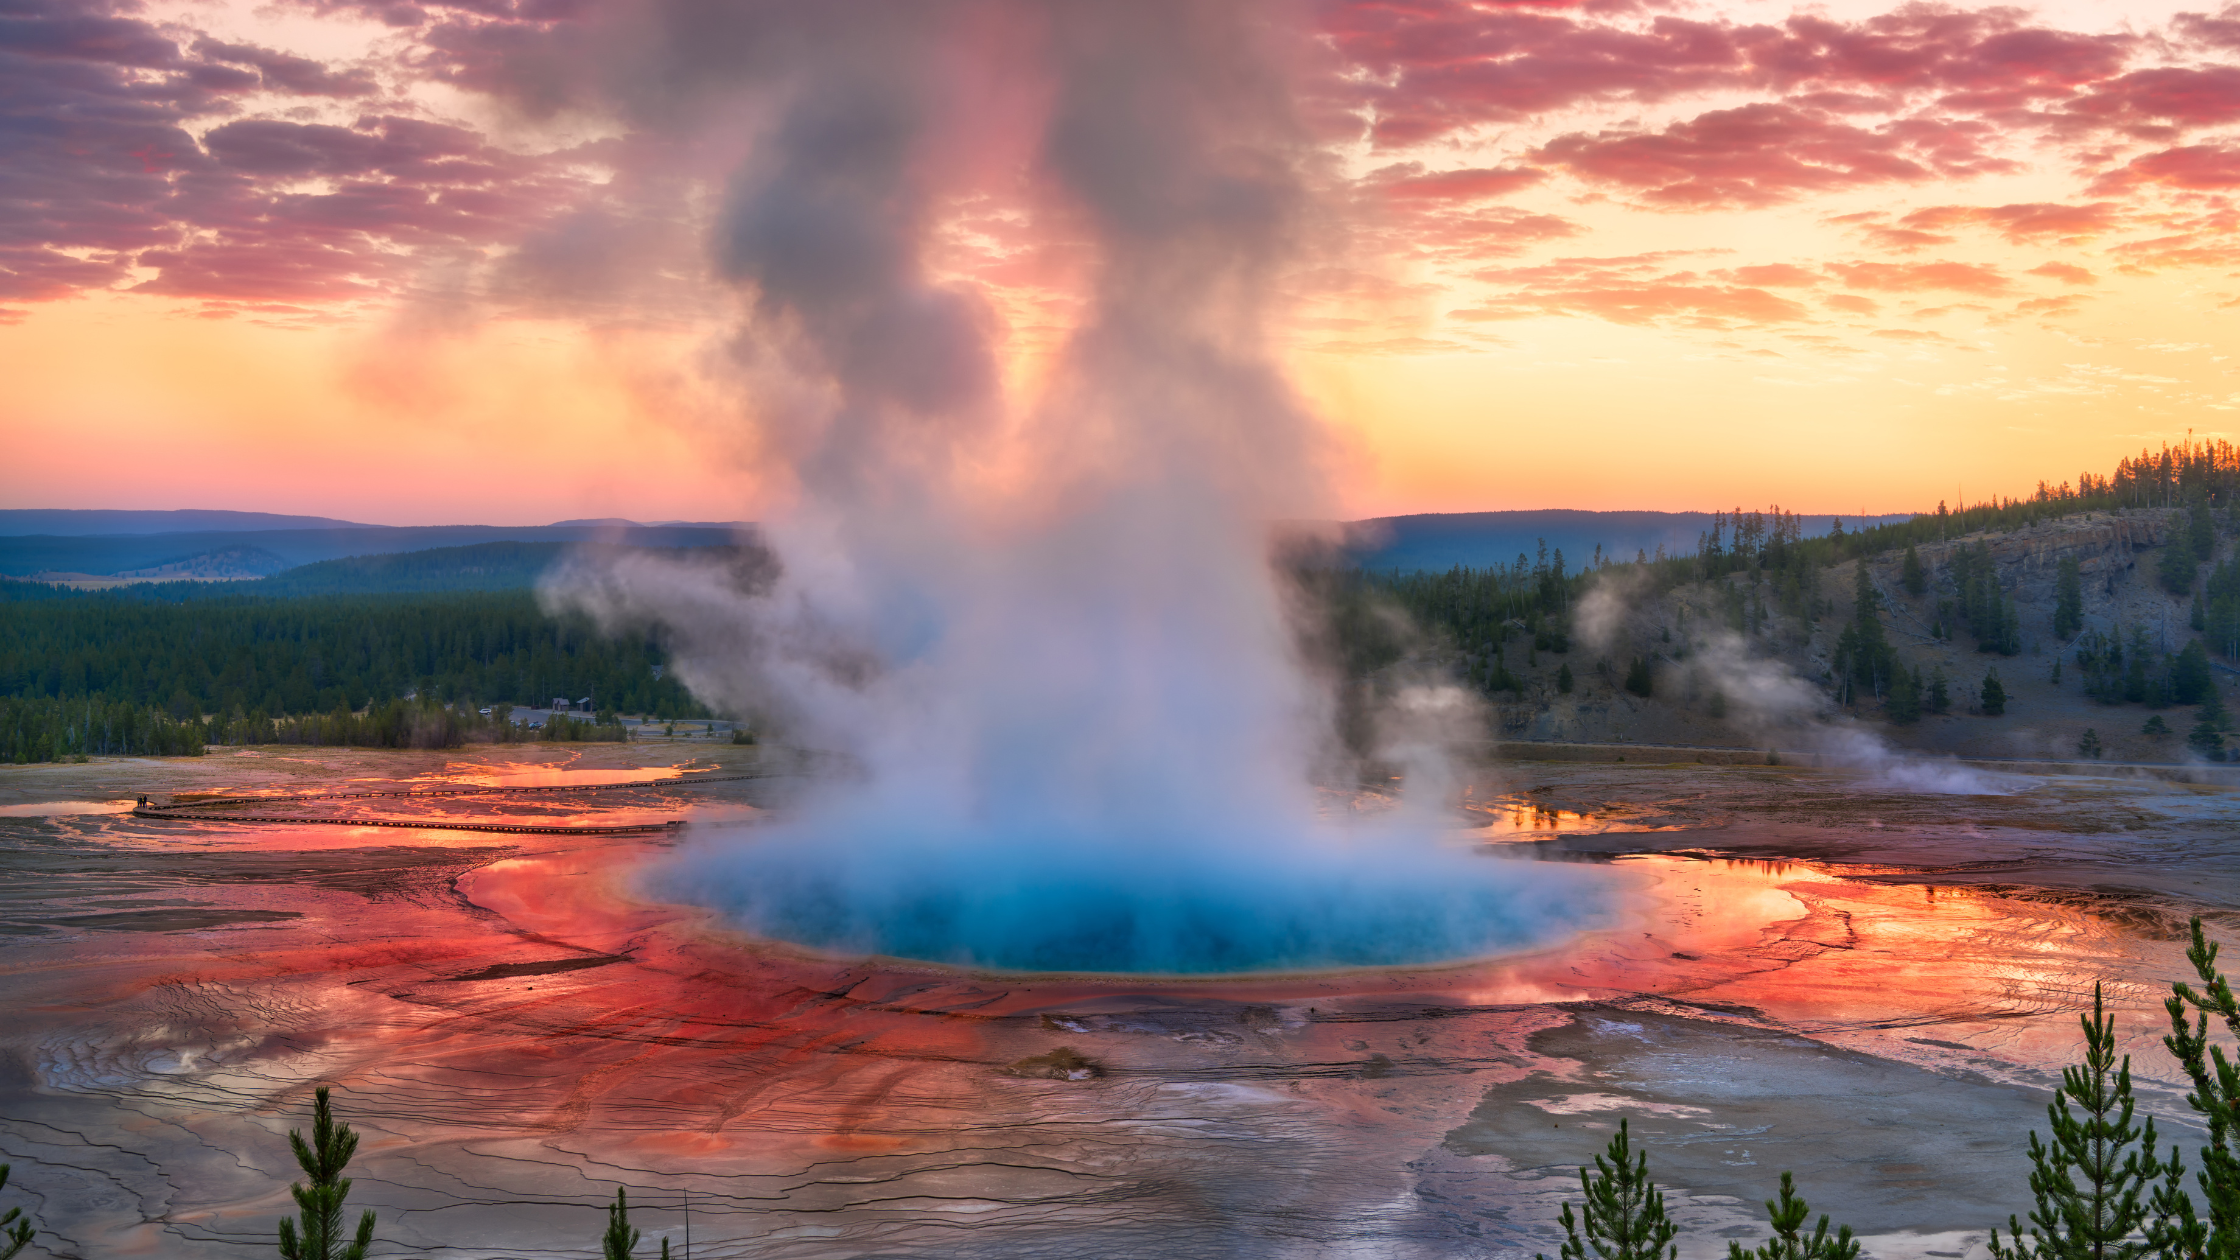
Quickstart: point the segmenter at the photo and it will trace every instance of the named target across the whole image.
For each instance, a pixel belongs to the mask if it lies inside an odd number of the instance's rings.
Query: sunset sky
[[[1322,217],[1279,286],[1283,361],[1348,453],[1335,511],[1349,516],[1545,507],[1682,510],[1777,503],[1805,512],[1904,512],[2107,472],[2119,456],[2186,435],[2234,437],[2240,274],[2240,10],[2074,2],[2043,6],[1596,0],[1583,4],[1324,3],[1272,10],[1297,26],[1298,106]],[[640,92],[626,109],[584,86],[584,73],[659,35],[664,4],[549,0],[246,0],[236,3],[34,0],[0,15],[0,372],[0,501],[11,507],[242,508],[405,524],[569,518],[752,519],[769,508],[735,344],[742,298],[713,274],[709,227],[727,181],[753,154],[758,101]],[[1065,331],[1076,271],[1058,234],[999,191],[953,203],[936,265],[987,302],[1022,396]],[[959,5],[960,21],[1002,26],[1008,8]]]

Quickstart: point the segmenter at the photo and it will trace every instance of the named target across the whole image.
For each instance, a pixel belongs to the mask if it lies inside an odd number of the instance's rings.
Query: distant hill
[[[30,575],[34,581],[67,585],[83,589],[99,589],[150,582],[232,582],[257,579],[289,569],[287,561],[254,546],[237,546],[180,557],[146,567],[102,575],[68,572],[46,571]]]
[[[201,533],[350,528],[355,529],[380,528],[332,518],[207,509],[149,510],[0,509],[0,536],[46,535],[65,536]]]
[[[499,542],[405,553],[367,555],[321,561],[251,580],[225,580],[220,576],[183,576],[168,566],[143,577],[57,582],[73,575],[43,574],[32,580],[0,580],[0,602],[37,602],[74,597],[69,589],[106,591],[123,598],[172,603],[243,596],[285,598],[302,596],[521,590],[533,588],[554,564],[569,556],[614,557],[625,554],[673,555],[686,551],[734,556],[744,569],[764,563],[752,547],[739,547],[727,542],[723,546],[680,548],[630,547],[591,542]]]
[[[475,546],[500,542],[557,544],[595,542],[624,546],[674,548],[730,545],[752,527],[710,526],[628,526],[584,524],[519,527],[483,526],[386,527],[343,524],[331,527],[272,530],[60,536],[56,535],[0,536],[0,575],[25,578],[44,572],[109,577],[252,549],[272,557],[267,566],[285,569],[337,559]]]
[[[510,541],[412,552],[348,557],[301,566],[262,580],[233,587],[234,592],[263,595],[294,595],[520,589],[534,587],[543,574],[565,554],[579,549],[612,552],[631,549],[579,543]]]
[[[1542,539],[1552,552],[1560,549],[1571,572],[1592,561],[1598,545],[1605,554],[1630,561],[1643,552],[1653,557],[1661,546],[1668,555],[1692,554],[1713,520],[1709,512],[1545,510],[1411,515],[1357,521],[1346,526],[1350,553],[1359,565],[1373,570],[1442,571],[1456,567],[1482,568],[1515,562],[1520,554],[1535,558]],[[1869,517],[1822,515],[1800,517],[1806,537],[1824,535],[1839,518],[1848,531],[1866,525],[1910,520],[1911,513]]]
[[[68,580],[238,579],[351,558],[459,551],[495,544],[540,544],[549,551],[485,554],[483,561],[509,573],[570,543],[658,548],[723,546],[753,534],[751,524],[671,522],[647,526],[614,518],[564,521],[542,526],[375,526],[322,518],[219,511],[140,512],[116,511],[0,510],[0,575],[24,578],[47,573]],[[1518,555],[1536,556],[1540,540],[1563,553],[1571,570],[1591,561],[1596,547],[1625,560],[1641,553],[1689,554],[1712,522],[1710,513],[1541,510],[1397,516],[1347,524],[1354,561],[1377,570],[1440,570],[1514,563]],[[1825,534],[1837,516],[1802,517],[1807,536]],[[354,571],[364,581],[409,580],[370,565]],[[1841,518],[1847,527],[1910,519],[1903,515]],[[470,585],[441,587],[384,586],[380,589],[496,589]],[[462,574],[429,581],[482,581]],[[268,522],[307,522],[276,528]]]

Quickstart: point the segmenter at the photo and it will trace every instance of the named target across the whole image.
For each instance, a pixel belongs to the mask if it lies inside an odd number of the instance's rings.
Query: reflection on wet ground
[[[0,804],[0,818],[31,818],[70,815],[121,813],[132,811],[135,803],[131,800],[103,801],[65,800]]]
[[[1659,822],[1655,813],[1632,808],[1604,806],[1599,812],[1559,806],[1519,793],[1505,793],[1481,802],[1473,798],[1464,799],[1460,813],[1473,824],[1469,837],[1482,843],[1498,843],[1522,839],[1550,839],[1562,836],[1678,829],[1678,824]]]
[[[283,1139],[323,1080],[367,1137],[352,1171],[390,1249],[460,1257],[590,1254],[615,1184],[627,1184],[648,1239],[681,1237],[689,1191],[695,1256],[1520,1256],[1546,1250],[1575,1166],[1630,1117],[1700,1257],[1741,1236],[1786,1167],[1815,1205],[1867,1232],[1874,1256],[1979,1254],[1986,1227],[2026,1205],[2021,1150],[2096,980],[2106,980],[2150,1105],[2166,1119],[2184,1115],[2155,1036],[2185,916],[2205,912],[2228,940],[2240,897],[2240,796],[2179,784],[2047,778],[2003,797],[1911,796],[1838,774],[1777,768],[1574,765],[1490,771],[1456,836],[1506,856],[1585,864],[1624,896],[1624,919],[1545,952],[1443,967],[1221,981],[969,975],[922,964],[827,959],[739,937],[707,913],[644,899],[635,876],[677,843],[665,836],[484,836],[442,828],[459,817],[750,817],[778,804],[786,780],[732,777],[690,788],[648,781],[577,797],[386,799],[379,806],[428,829],[254,826],[44,813],[0,822],[0,988],[13,1018],[0,1037],[0,1146],[58,1255],[263,1255],[293,1170]],[[458,772],[438,754],[334,755],[323,780],[223,757],[194,768],[114,763],[9,779],[7,791],[81,800],[150,791],[289,789],[503,772],[503,749]],[[1082,1080],[1013,1071],[1064,1046],[1097,1067]],[[761,751],[745,747],[700,763],[713,777],[755,770]]]
[[[648,782],[679,777],[689,769],[690,763],[678,766],[662,766],[625,769],[546,769],[518,771],[495,766],[486,772],[446,773],[444,782],[471,783],[503,788],[607,785]]]

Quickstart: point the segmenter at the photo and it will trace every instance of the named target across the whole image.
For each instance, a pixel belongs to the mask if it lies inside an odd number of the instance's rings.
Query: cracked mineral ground
[[[2024,1150],[2097,981],[2105,981],[2146,1100],[2171,1133],[2186,1115],[2158,1037],[2188,915],[2228,941],[2240,916],[2240,792],[2143,778],[2009,777],[1982,795],[1905,794],[1864,775],[1784,767],[1525,763],[1483,767],[1452,838],[1494,862],[1580,863],[1609,885],[1610,917],[1535,952],[1437,967],[1226,979],[973,974],[922,963],[825,958],[742,935],[709,911],[648,900],[634,875],[716,827],[747,842],[813,768],[772,750],[724,747],[681,765],[646,747],[425,753],[274,750],[12,769],[0,784],[0,1158],[56,1257],[268,1255],[294,1169],[285,1142],[323,1081],[362,1136],[352,1201],[379,1213],[377,1254],[467,1258],[591,1256],[616,1186],[629,1187],[635,1224],[701,1257],[1519,1257],[1556,1249],[1555,1216],[1583,1161],[1628,1117],[1697,1258],[1762,1234],[1759,1205],[1789,1168],[1814,1206],[1859,1229],[1875,1257],[1980,1255],[1988,1227],[2027,1207]],[[140,795],[164,804],[260,796],[301,824],[133,817]],[[461,821],[570,829],[670,821],[686,828],[634,833],[453,831]],[[574,783],[599,791],[438,796],[436,789]]]

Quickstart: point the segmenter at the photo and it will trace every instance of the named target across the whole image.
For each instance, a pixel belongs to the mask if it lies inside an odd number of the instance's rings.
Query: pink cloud
[[[1375,111],[1371,135],[1380,147],[1420,144],[1469,127],[1537,118],[1594,101],[1658,102],[1693,92],[1748,90],[1783,95],[1790,106],[1828,113],[1901,112],[1910,100],[1936,100],[1945,109],[1996,112],[2069,97],[2078,89],[2118,75],[2140,40],[2130,35],[2090,35],[2023,25],[2019,9],[1967,11],[1916,3],[1855,23],[1802,14],[1777,26],[1659,15],[1642,24],[1632,9],[1430,2],[1337,3],[1324,8],[1324,30],[1342,61],[1359,71],[1352,89],[1355,107]]]
[[[1544,180],[1547,173],[1531,168],[1466,169],[1424,173],[1420,163],[1408,163],[1378,171],[1368,181],[1392,200],[1449,202],[1491,199],[1522,190]]]
[[[1952,243],[1956,238],[1913,228],[1872,225],[1863,229],[1862,234],[1873,246],[1897,252],[1915,252],[1923,248]]]
[[[1458,3],[1361,3],[1334,5],[1324,10],[1324,29],[1345,61],[1366,71],[1356,99],[1377,110],[1372,135],[1380,146],[1416,144],[1478,123],[1520,120],[1596,99],[1660,99],[1681,91],[1728,85],[1749,68],[1738,39],[1771,38],[1772,31],[1658,16],[1643,29],[1605,23],[1584,12]]]
[[[338,72],[315,60],[249,45],[224,42],[205,37],[194,41],[193,52],[210,61],[254,68],[258,84],[276,92],[311,97],[354,97],[372,94],[379,86],[363,68]]]
[[[1653,205],[1679,210],[1770,205],[1813,193],[1891,182],[1910,183],[2019,169],[2017,164],[1984,151],[1996,135],[1989,125],[1961,120],[1907,120],[1870,130],[1778,104],[1756,104],[1706,113],[1653,133],[1605,132],[1591,136],[1579,132],[1557,138],[1531,155],[1538,162],[1563,168],[1582,180],[1637,190]]]
[[[2174,128],[2193,128],[2220,125],[2240,120],[2240,66],[2214,66],[2205,68],[2159,67],[2139,70],[2097,85],[2089,94],[2068,105],[2068,112],[2080,119],[2151,135],[2167,134]]]
[[[0,114],[0,294],[50,300],[123,282],[135,262],[160,273],[137,288],[170,295],[328,300],[381,294],[415,269],[419,250],[449,251],[517,241],[579,196],[585,184],[564,169],[569,153],[529,159],[494,148],[470,130],[411,117],[367,116],[349,127],[239,115],[245,93],[266,93],[281,108],[372,95],[379,87],[369,72],[251,45],[185,35],[104,0],[34,0],[12,8],[0,34],[0,80],[9,84],[8,108]],[[291,187],[312,177],[330,182],[318,193]]]
[[[2028,270],[2028,274],[2044,276],[2072,285],[2098,284],[2098,277],[2083,267],[2056,261],[2050,261]]]
[[[2122,168],[2102,175],[2091,185],[2094,192],[2115,192],[2150,185],[2193,191],[2226,189],[2240,186],[2240,149],[2221,145],[2195,145],[2163,150],[2134,159]]]
[[[2211,48],[2228,49],[2240,48],[2240,6],[2228,6],[2214,16],[2191,13],[2178,13],[2172,24],[2175,31],[2183,38]]]

